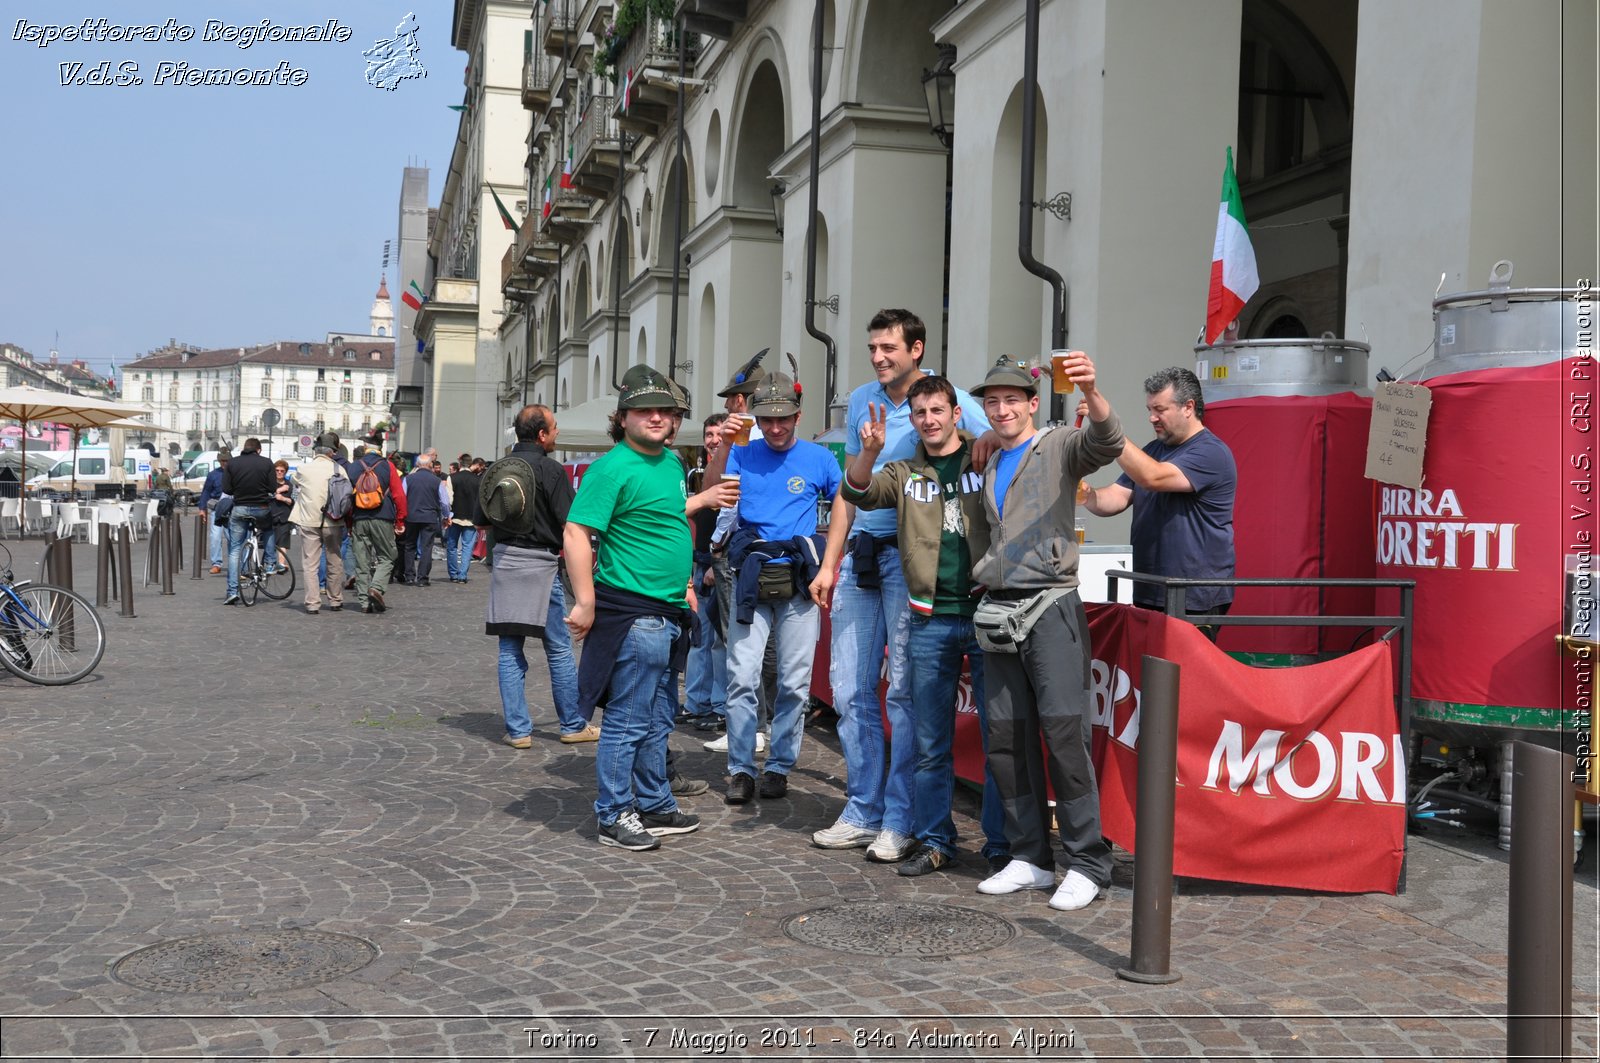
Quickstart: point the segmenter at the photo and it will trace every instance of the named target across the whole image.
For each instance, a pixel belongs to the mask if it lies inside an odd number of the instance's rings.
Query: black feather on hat
[[[733,383],[737,385],[746,383],[752,371],[759,367],[761,362],[769,352],[771,348],[764,348],[757,353],[738,371],[733,376]]]

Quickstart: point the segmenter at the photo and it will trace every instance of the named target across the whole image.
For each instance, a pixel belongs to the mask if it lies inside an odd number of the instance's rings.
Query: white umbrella
[[[25,386],[0,389],[0,419],[18,420],[23,429],[22,447],[24,464],[26,460],[26,427],[29,422],[36,421],[67,425],[75,428],[104,426],[123,419],[149,416],[151,411],[139,406],[86,396]]]

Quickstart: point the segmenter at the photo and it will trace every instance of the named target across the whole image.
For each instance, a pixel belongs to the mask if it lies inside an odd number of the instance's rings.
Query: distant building
[[[47,361],[40,361],[23,348],[8,343],[0,345],[0,387],[26,386],[98,397],[113,397],[117,392],[114,378],[97,375],[81,358],[62,363],[56,351],[52,350]]]

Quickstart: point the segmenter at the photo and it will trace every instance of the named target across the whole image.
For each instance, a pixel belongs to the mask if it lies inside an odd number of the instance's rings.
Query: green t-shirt
[[[937,475],[943,504],[943,520],[932,614],[970,617],[974,614],[977,602],[971,594],[971,558],[965,533],[961,507],[962,469],[967,459],[967,445],[953,454],[929,459],[931,467]]]
[[[570,509],[568,521],[596,530],[601,538],[597,582],[687,608],[686,589],[692,570],[693,546],[685,511],[687,488],[683,464],[670,449],[653,456],[641,454],[626,443],[616,445],[587,469]]]

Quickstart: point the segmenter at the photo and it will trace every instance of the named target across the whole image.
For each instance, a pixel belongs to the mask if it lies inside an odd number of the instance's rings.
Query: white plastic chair
[[[24,531],[38,531],[46,527],[49,519],[49,510],[43,500],[24,500],[23,513]]]
[[[0,536],[4,535],[5,525],[9,523],[16,526],[20,538],[22,531],[22,500],[18,498],[0,499]]]
[[[60,503],[56,508],[56,533],[58,537],[75,538],[80,527],[84,530],[85,538],[89,539],[93,534],[92,515],[84,515],[78,502]]]
[[[151,528],[151,521],[155,517],[160,500],[147,499],[133,504],[128,513],[129,522],[136,536],[142,535],[148,539]]]
[[[98,544],[99,526],[105,524],[115,528],[119,526],[131,527],[130,513],[124,505],[113,502],[105,502],[94,505],[90,510],[89,541]]]

